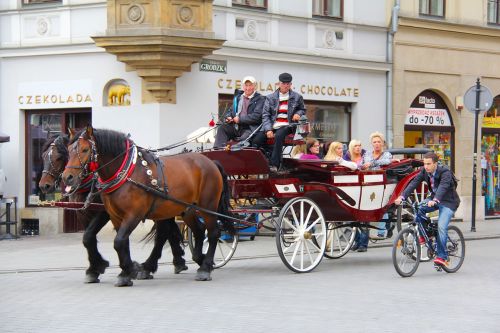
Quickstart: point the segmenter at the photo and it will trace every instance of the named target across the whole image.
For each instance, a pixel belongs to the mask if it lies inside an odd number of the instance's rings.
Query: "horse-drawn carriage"
[[[107,130],[95,130],[89,127],[69,141],[69,158],[62,178],[70,191],[77,191],[82,182],[94,174],[95,187],[117,232],[114,244],[119,256],[121,271],[117,286],[129,286],[139,270],[146,270],[146,276],[156,270],[162,247],[167,240],[163,226],[180,214],[190,229],[189,241],[194,261],[200,265],[197,280],[210,280],[210,270],[224,265],[232,257],[238,242],[238,231],[252,225],[261,228],[266,222],[275,232],[278,252],[284,264],[293,272],[308,272],[313,270],[323,258],[340,258],[348,252],[354,241],[356,228],[380,220],[386,212],[400,225],[405,215],[393,203],[415,175],[422,163],[419,159],[404,158],[378,170],[352,171],[332,161],[283,159],[284,172],[271,174],[267,160],[259,149],[238,149],[218,150],[159,157],[150,151],[137,146],[123,133]],[[141,267],[131,261],[128,245],[128,237],[140,221],[147,218],[156,221],[157,231],[153,253]],[[108,262],[103,262],[95,246],[95,235],[102,226],[102,220],[98,228],[92,228],[90,236],[84,236],[91,244],[93,256],[101,259],[99,269],[89,270],[93,274],[91,282],[98,282],[97,276],[104,271]],[[46,155],[46,176],[55,176],[57,172],[51,150]],[[424,151],[402,150],[396,154],[418,154]],[[217,252],[222,254],[214,266],[214,257]],[[233,206],[227,209],[231,197]],[[87,196],[86,206],[91,205]]]

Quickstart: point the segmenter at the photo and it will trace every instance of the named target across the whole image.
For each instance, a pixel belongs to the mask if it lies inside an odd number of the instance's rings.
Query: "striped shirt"
[[[274,123],[272,128],[277,129],[283,126],[289,125],[288,120],[288,109],[289,93],[283,94],[279,93],[279,102],[277,115],[275,123]]]

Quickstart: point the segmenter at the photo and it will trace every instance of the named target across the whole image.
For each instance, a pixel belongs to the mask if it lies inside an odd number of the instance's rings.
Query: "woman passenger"
[[[392,154],[384,150],[385,141],[382,133],[378,132],[375,132],[370,135],[370,141],[372,145],[373,151],[368,151],[363,155],[363,159],[361,169],[366,170],[373,170],[380,169],[381,166],[389,165],[393,161]]]
[[[343,160],[345,159],[342,157],[343,149],[343,144],[335,141],[330,144],[326,155],[323,160],[330,161],[337,161],[340,165],[348,168],[352,170],[357,170],[358,166],[355,162]]]
[[[295,145],[292,150],[290,154],[291,157],[295,159],[300,159],[301,155],[305,154],[307,151],[307,149],[306,144],[301,144],[299,145]]]
[[[357,167],[360,168],[362,164],[363,160],[363,156],[366,152],[361,146],[361,142],[358,140],[354,139],[349,142],[348,150],[344,156],[343,155],[344,160],[349,161],[356,163]]]
[[[306,153],[301,155],[299,159],[303,160],[306,159],[319,159],[319,156],[320,144],[318,140],[313,138],[308,138],[306,141]]]

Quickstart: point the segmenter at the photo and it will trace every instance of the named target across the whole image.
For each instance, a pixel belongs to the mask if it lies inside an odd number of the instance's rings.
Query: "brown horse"
[[[193,259],[200,267],[197,272],[196,280],[203,281],[211,280],[211,272],[213,268],[213,258],[220,232],[216,216],[206,211],[217,212],[228,215],[229,197],[227,189],[227,178],[221,166],[200,154],[192,153],[163,157],[157,157],[147,150],[138,147],[124,134],[112,130],[96,129],[89,126],[71,141],[69,147],[69,160],[63,175],[63,181],[69,186],[77,186],[81,178],[80,174],[88,169],[98,173],[102,200],[106,209],[117,232],[114,243],[114,247],[118,254],[122,271],[115,286],[131,286],[136,267],[130,257],[129,236],[141,220],[147,219],[160,220],[170,219],[180,215],[193,232],[195,239],[195,248],[193,252]],[[205,256],[202,251],[205,228],[208,232],[209,248]],[[222,227],[233,233],[232,224],[228,219],[221,219]]]
[[[86,271],[85,283],[96,283],[100,282],[99,275],[104,273],[105,269],[109,266],[109,262],[103,259],[97,248],[97,234],[107,223],[110,219],[109,214],[104,210],[77,210],[77,221],[83,225],[85,229],[83,237],[83,243],[87,251],[90,265]],[[174,220],[163,222],[159,228],[156,223],[152,231],[155,235],[155,245],[149,258],[142,265],[137,279],[150,279],[158,267],[158,261],[161,256],[161,252],[164,244],[168,240],[172,249],[174,268],[176,274],[187,269],[183,256],[184,252],[181,245],[182,237],[177,225]],[[42,157],[44,165],[44,169],[39,184],[40,189],[45,193],[53,192],[61,177],[68,159],[68,151],[67,147],[69,140],[68,135],[55,135],[49,138],[42,149]],[[83,174],[84,181],[70,194],[69,199],[72,202],[85,202],[90,190],[92,179],[89,174]],[[100,196],[94,196],[92,203],[102,203]]]

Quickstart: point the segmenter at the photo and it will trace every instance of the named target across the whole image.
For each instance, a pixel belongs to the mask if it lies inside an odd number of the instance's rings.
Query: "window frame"
[[[422,0],[419,0],[419,15],[422,16],[437,18],[445,18],[446,16],[446,0],[428,0],[427,13],[422,12]],[[442,1],[443,10],[443,14],[441,15],[433,14],[431,13],[432,5],[434,1]]]
[[[320,14],[314,13],[314,0],[313,1],[312,3],[313,7],[312,9],[313,13],[313,17],[320,18],[326,18],[338,20],[343,20],[344,16],[343,17],[344,11],[344,0],[340,0],[340,16],[334,16],[327,14],[329,9],[328,4],[329,0],[319,0],[323,2],[323,14]]]
[[[487,24],[496,25],[500,25],[500,0],[488,0],[487,3]],[[495,20],[494,22],[489,20],[490,16],[490,5],[491,3],[496,5]]]
[[[247,3],[251,0],[242,0],[240,1],[245,3],[243,3],[234,2],[239,0],[232,0],[232,6],[235,7],[240,7],[256,9],[263,10],[267,10],[268,8],[268,0],[263,0],[264,2],[264,6],[254,5]]]

